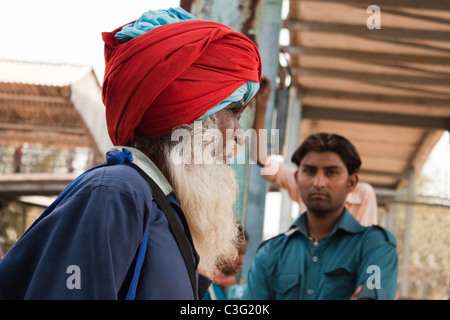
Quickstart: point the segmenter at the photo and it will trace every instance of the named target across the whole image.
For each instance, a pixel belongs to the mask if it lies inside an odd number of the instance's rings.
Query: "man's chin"
[[[319,203],[312,201],[307,206],[310,212],[315,214],[316,215],[324,216],[325,215],[326,215],[333,210],[332,209],[331,207],[319,202]]]

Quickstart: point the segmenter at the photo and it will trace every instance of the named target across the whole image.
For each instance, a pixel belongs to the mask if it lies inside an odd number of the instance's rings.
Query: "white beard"
[[[165,164],[169,175],[169,179],[175,192],[179,199],[181,207],[184,213],[197,251],[200,257],[200,269],[203,275],[210,277],[214,275],[215,268],[220,268],[223,261],[231,261],[237,259],[237,251],[236,246],[238,230],[234,216],[233,207],[237,196],[238,186],[234,171],[225,161],[210,162],[197,164],[193,162],[181,163],[173,158],[178,156],[170,153],[174,146],[166,149],[165,155],[168,160]],[[190,130],[192,153],[205,150],[212,150],[205,148],[209,143],[203,139],[192,139],[195,132]],[[237,149],[235,141],[227,141],[227,148],[224,159],[234,153]],[[214,121],[203,121],[203,132],[215,126]],[[195,159],[193,153],[191,159]]]

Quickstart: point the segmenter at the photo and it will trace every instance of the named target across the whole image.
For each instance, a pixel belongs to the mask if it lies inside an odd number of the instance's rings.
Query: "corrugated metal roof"
[[[72,93],[74,87],[84,81],[91,83],[84,93],[87,97],[84,103],[92,104],[90,110],[99,109],[94,107],[101,103],[100,88],[91,67],[60,64],[34,63],[15,61],[0,61],[0,144],[6,145],[28,143],[52,146],[73,147],[90,147],[98,158],[102,158],[102,153],[99,149],[81,114],[77,110],[73,100]],[[94,114],[85,116],[94,117]]]
[[[65,64],[49,64],[28,62],[12,61],[0,61],[0,82],[11,83],[33,84],[51,86],[67,86],[79,80],[91,71],[92,67],[71,65]]]

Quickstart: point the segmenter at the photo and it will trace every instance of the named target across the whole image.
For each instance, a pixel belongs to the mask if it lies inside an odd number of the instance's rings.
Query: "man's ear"
[[[356,173],[351,174],[348,179],[348,191],[349,193],[353,191],[356,187],[359,181],[359,177],[358,172],[354,172]]]

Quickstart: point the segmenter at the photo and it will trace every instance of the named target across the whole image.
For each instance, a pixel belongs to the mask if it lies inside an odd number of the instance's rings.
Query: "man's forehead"
[[[341,158],[337,153],[328,151],[322,152],[312,152],[308,152],[303,158],[299,166],[318,167],[325,167],[323,168],[334,167],[345,168],[345,165]]]

